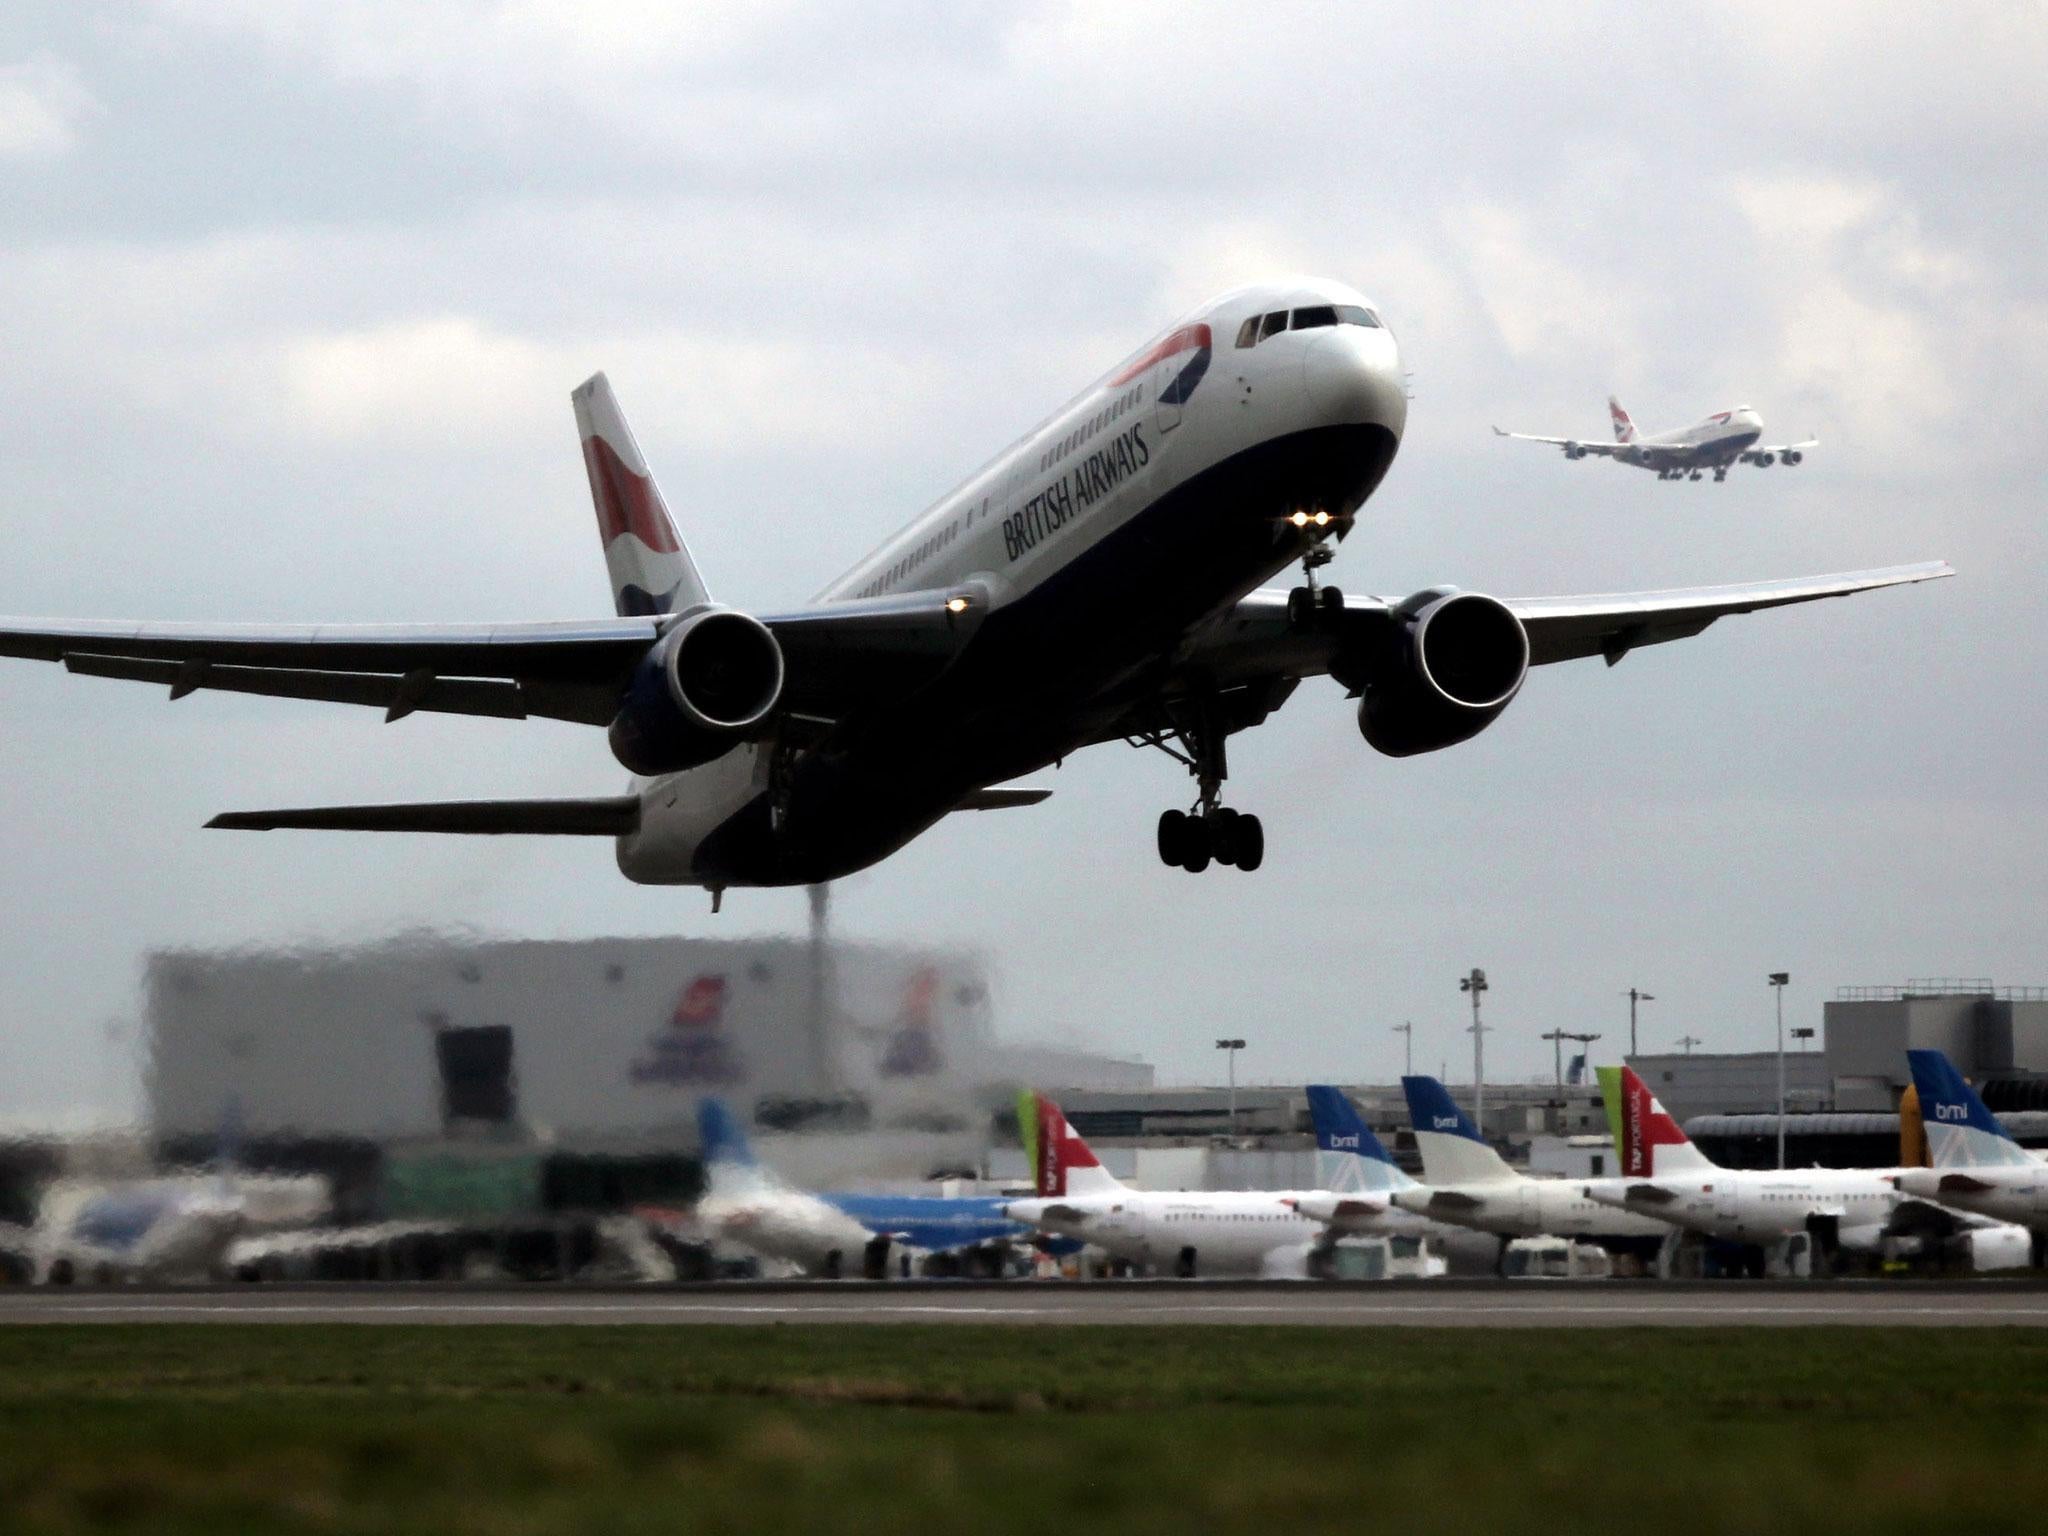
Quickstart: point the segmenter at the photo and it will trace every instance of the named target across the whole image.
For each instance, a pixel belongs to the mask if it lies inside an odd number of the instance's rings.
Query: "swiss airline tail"
[[[1067,1196],[1120,1190],[1126,1187],[1107,1172],[1086,1142],[1074,1131],[1056,1104],[1042,1095],[1033,1095],[1036,1101],[1035,1136],[1027,1136],[1027,1148],[1034,1152],[1034,1190],[1039,1197]]]
[[[1628,413],[1615,396],[1610,395],[1609,405],[1616,442],[1627,444],[1634,441],[1637,435],[1636,427]]]
[[[1633,1178],[1654,1177],[1683,1171],[1716,1167],[1685,1134],[1631,1067],[1621,1068],[1622,1097],[1622,1175]]]
[[[620,616],[651,615],[680,611],[709,601],[703,580],[678,535],[660,491],[624,417],[605,374],[598,372],[571,393],[616,608]]]

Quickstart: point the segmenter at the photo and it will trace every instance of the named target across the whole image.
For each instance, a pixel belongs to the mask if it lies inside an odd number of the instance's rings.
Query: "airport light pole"
[[[1215,1047],[1227,1053],[1229,1085],[1229,1118],[1230,1134],[1233,1141],[1237,1138],[1238,1126],[1234,1063],[1236,1053],[1245,1047],[1246,1041],[1241,1038],[1216,1039]]]
[[[1793,1039],[1800,1042],[1799,1050],[1804,1054],[1809,1050],[1811,1041],[1817,1033],[1813,1027],[1794,1027],[1790,1032]]]
[[[1637,1009],[1640,1002],[1656,1000],[1653,995],[1632,986],[1627,993],[1630,1003],[1630,1057],[1637,1055]]]
[[[1685,1054],[1689,1056],[1692,1052],[1693,1047],[1704,1042],[1701,1038],[1688,1034],[1679,1038],[1676,1043],[1683,1049]]]
[[[1789,982],[1789,972],[1769,972],[1768,983],[1774,992],[1776,1000],[1777,1032],[1777,1166],[1781,1171],[1786,1166],[1785,1143],[1785,1123],[1786,1101],[1783,1007],[1784,989]]]
[[[1468,1030],[1474,1037],[1474,1082],[1474,1128],[1484,1135],[1484,1094],[1483,1039],[1486,1028],[1481,1021],[1481,997],[1489,987],[1484,971],[1476,966],[1468,975],[1460,979],[1460,991],[1470,994],[1473,1017],[1473,1022]]]
[[[1404,1034],[1404,1076],[1412,1076],[1412,1046],[1413,1026],[1412,1021],[1406,1021],[1402,1025],[1391,1027],[1391,1032]]]

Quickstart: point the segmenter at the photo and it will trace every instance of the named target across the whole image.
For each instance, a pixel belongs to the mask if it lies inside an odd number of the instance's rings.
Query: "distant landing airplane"
[[[1701,479],[1704,471],[1711,470],[1715,481],[1725,481],[1729,467],[1741,461],[1765,468],[1781,460],[1789,467],[1802,463],[1805,450],[1817,446],[1817,439],[1809,438],[1793,444],[1758,446],[1764,422],[1749,405],[1717,413],[1691,426],[1643,437],[1618,399],[1610,395],[1609,406],[1615,441],[1610,443],[1509,432],[1494,426],[1496,436],[1560,446],[1568,459],[1577,460],[1591,455],[1611,458],[1623,464],[1656,470],[1660,479]]]
[[[1347,595],[1316,580],[1393,463],[1408,412],[1399,348],[1376,308],[1347,285],[1308,278],[1241,288],[1200,307],[1124,358],[803,604],[751,612],[714,602],[603,374],[572,392],[616,614],[561,622],[233,625],[0,619],[0,654],[56,662],[81,675],[156,683],[174,699],[210,690],[366,705],[393,722],[418,712],[564,720],[606,732],[614,758],[634,776],[622,795],[291,808],[222,814],[214,828],[606,836],[629,880],[709,889],[822,883],[881,862],[953,812],[1034,805],[1050,792],[1007,782],[1099,742],[1160,749],[1188,768],[1196,793],[1157,821],[1159,858],[1193,874],[1215,863],[1255,870],[1266,853],[1261,818],[1223,804],[1227,737],[1263,724],[1309,678],[1328,675],[1353,699],[1365,743],[1397,758],[1449,748],[1482,732],[1514,701],[1531,667],[1599,656],[1612,665],[1634,649],[1695,636],[1723,617],[1949,576],[1941,562],[1810,578],[1620,594],[1502,599],[1439,584],[1405,595]],[[751,508],[714,511],[776,539]],[[1291,590],[1260,586],[1293,567],[1303,576]],[[843,409],[858,413],[860,381],[849,381]]]

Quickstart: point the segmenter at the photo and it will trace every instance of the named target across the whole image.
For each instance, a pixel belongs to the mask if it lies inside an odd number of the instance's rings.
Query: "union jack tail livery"
[[[1629,414],[1616,397],[1610,395],[1609,406],[1615,438],[1618,443],[1631,443],[1637,438],[1637,430]]]
[[[571,393],[618,615],[641,616],[680,611],[710,601],[703,580],[678,535],[664,499],[622,413],[606,376],[598,372]]]

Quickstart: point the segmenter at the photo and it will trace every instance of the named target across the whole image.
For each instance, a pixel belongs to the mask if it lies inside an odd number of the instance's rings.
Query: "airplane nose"
[[[1316,336],[1304,355],[1304,385],[1316,412],[1329,424],[1366,423],[1386,427],[1398,440],[1405,425],[1407,400],[1398,347],[1390,333],[1382,328],[1346,325],[1326,329]]]

